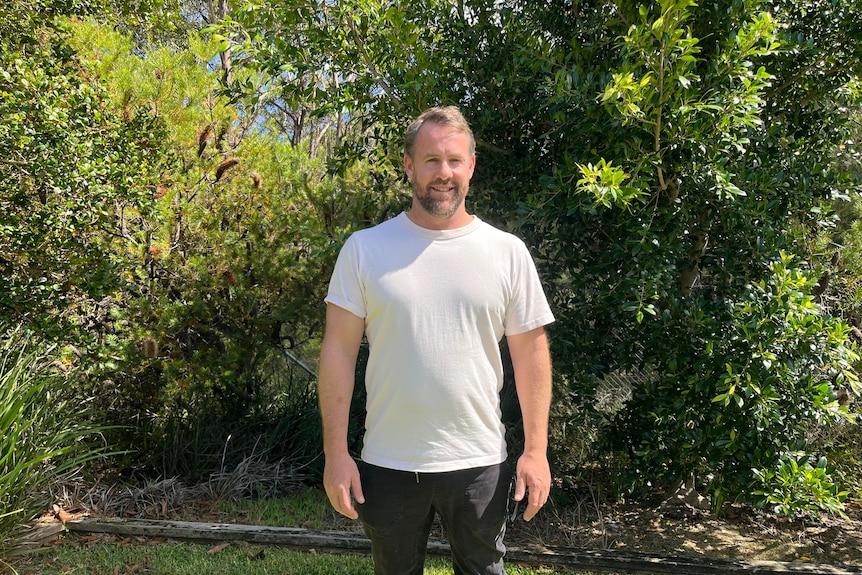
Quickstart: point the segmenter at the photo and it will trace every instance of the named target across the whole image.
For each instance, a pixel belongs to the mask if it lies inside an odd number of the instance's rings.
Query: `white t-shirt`
[[[554,321],[530,254],[522,241],[475,218],[469,225],[453,230],[434,231],[416,225],[404,213],[373,228],[356,232],[346,241],[336,264],[326,300],[364,319],[370,354],[366,371],[367,415],[362,460],[374,465],[413,472],[441,472],[498,464],[507,458],[499,395],[504,379],[499,343],[503,336],[522,333]]]

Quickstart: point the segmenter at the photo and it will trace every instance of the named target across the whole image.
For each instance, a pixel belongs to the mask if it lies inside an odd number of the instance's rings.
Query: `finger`
[[[528,503],[524,511],[524,520],[529,522],[538,512],[544,504],[545,499],[538,489],[534,490],[530,490],[528,498]]]
[[[356,518],[352,516],[356,510],[352,510],[349,501],[349,497],[345,498],[342,494],[338,493],[339,494],[333,494],[330,498],[330,502],[333,508],[336,512],[349,518]]]
[[[524,511],[523,517],[526,523],[532,520],[538,512],[539,508],[530,504],[528,504]]]
[[[338,505],[336,506],[336,510],[343,515],[351,519],[358,519],[358,514],[353,505],[350,495],[350,489],[344,489],[339,493],[338,500]]]
[[[361,484],[360,478],[357,474],[353,479],[351,483],[351,488],[353,496],[357,503],[361,505],[365,503],[365,500]]]
[[[524,516],[525,521],[530,521],[544,505],[547,501],[549,493],[545,486],[537,483],[532,484],[534,485],[530,485],[528,495],[528,503],[525,509]]]
[[[523,517],[525,521],[529,522],[538,512],[542,506],[531,493],[528,499],[528,503],[524,511]]]
[[[515,491],[513,497],[515,501],[519,502],[523,500],[526,493],[526,481],[521,473],[516,473],[516,482]]]

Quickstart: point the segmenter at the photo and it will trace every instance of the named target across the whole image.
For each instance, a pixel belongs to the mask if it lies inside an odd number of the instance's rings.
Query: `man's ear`
[[[403,159],[404,167],[406,173],[408,177],[411,181],[413,178],[414,167],[413,164],[412,159],[409,155],[405,154]]]

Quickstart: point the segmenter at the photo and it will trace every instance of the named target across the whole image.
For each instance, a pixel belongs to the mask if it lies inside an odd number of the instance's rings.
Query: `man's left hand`
[[[520,502],[527,496],[527,504],[523,516],[525,521],[530,521],[547,501],[550,493],[551,477],[550,469],[547,457],[543,455],[539,456],[524,453],[517,462],[515,491],[514,500]]]

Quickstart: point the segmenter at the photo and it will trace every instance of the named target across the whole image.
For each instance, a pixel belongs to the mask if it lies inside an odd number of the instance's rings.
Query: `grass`
[[[237,501],[222,501],[218,503],[215,510],[218,515],[229,518],[231,522],[258,525],[290,527],[299,527],[318,530],[345,530],[344,525],[347,520],[342,520],[330,506],[325,492],[320,489],[305,489],[287,497]]]
[[[41,575],[199,575],[203,573],[217,573],[221,575],[273,574],[284,575],[373,575],[373,563],[368,555],[320,553],[236,542],[228,544],[186,543],[168,540],[68,533],[55,545],[11,558],[6,570],[0,561],[0,574]],[[341,517],[333,511],[322,489],[306,489],[287,497],[234,501],[204,502],[188,508],[178,519],[294,527],[324,530],[358,530],[358,524]],[[512,575],[579,575],[574,571],[507,564],[507,574]],[[426,562],[425,575],[452,575],[451,559],[430,554]]]
[[[4,547],[13,545],[14,537],[26,520],[44,509],[50,498],[47,492],[50,486],[105,450],[84,441],[100,431],[99,427],[87,421],[88,407],[69,392],[69,374],[57,368],[57,356],[54,350],[21,328],[7,327],[0,320],[0,557]]]
[[[199,575],[203,573],[217,573],[221,575],[273,574],[284,575],[373,575],[373,565],[370,557],[361,555],[320,553],[299,551],[276,547],[233,543],[226,547],[172,542],[155,543],[141,539],[131,540],[125,539],[110,543],[90,543],[86,537],[70,536],[61,544],[17,557],[11,565],[15,570],[0,568],[0,573],[17,573],[21,575]],[[578,575],[572,571],[507,564],[508,575]],[[451,562],[446,558],[429,556],[424,573],[428,575],[452,575]]]

